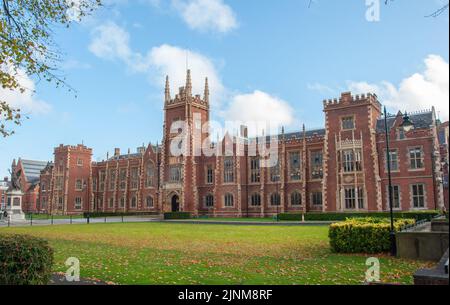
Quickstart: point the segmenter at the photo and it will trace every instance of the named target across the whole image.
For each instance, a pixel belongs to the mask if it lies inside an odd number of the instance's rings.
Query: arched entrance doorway
[[[177,195],[173,195],[171,201],[172,212],[178,212],[180,207],[179,200],[179,196]]]

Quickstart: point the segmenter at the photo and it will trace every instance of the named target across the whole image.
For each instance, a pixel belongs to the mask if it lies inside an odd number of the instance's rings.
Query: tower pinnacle
[[[205,80],[204,97],[204,102],[208,104],[209,104],[209,90],[208,77],[206,77]]]
[[[166,76],[165,89],[165,102],[168,103],[169,103],[171,98],[170,95],[170,91],[169,78],[170,77]]]
[[[185,91],[186,89],[186,94],[189,98],[192,94],[192,88],[191,73],[190,69],[187,70],[186,82]]]

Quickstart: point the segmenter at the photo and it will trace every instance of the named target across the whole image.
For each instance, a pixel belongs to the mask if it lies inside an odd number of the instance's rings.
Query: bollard
[[[105,215],[104,221],[106,224],[106,217]]]
[[[122,214],[121,218],[122,224],[124,222],[124,218]]]
[[[72,215],[70,215],[70,224],[72,224]]]
[[[90,222],[90,216],[88,212],[86,220],[88,225]]]
[[[30,226],[34,225],[33,224],[33,213],[29,214],[31,215],[30,218]]]
[[[53,213],[51,216],[51,225],[53,225]]]
[[[10,217],[8,217],[8,227],[10,227]]]

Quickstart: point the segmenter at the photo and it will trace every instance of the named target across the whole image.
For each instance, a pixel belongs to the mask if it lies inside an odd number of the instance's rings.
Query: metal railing
[[[23,219],[11,219],[9,216],[0,220],[0,227],[25,226],[33,226],[56,225],[88,224],[109,223],[121,223],[144,222],[148,222],[158,220],[161,218],[157,215],[119,215],[115,216],[111,215],[107,216],[89,216],[85,217],[73,215],[63,216],[48,215],[48,217],[41,216],[39,217],[30,213]]]
[[[411,231],[420,227],[424,226],[432,220],[435,219],[445,218],[445,215],[438,214],[438,215],[433,216],[430,220],[428,219],[422,219],[417,221],[413,224],[409,224],[401,227],[402,228],[398,231],[401,232],[406,232]]]

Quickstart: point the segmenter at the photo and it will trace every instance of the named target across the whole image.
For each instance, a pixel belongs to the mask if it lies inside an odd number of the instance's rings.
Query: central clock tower
[[[198,211],[198,204],[199,202],[197,184],[197,168],[196,164],[201,157],[198,153],[198,148],[208,136],[207,132],[201,133],[202,126],[209,121],[209,91],[208,80],[206,77],[203,97],[199,95],[192,96],[192,83],[190,70],[187,70],[186,83],[184,87],[180,87],[174,98],[171,97],[169,81],[169,76],[166,77],[164,111],[163,139],[161,149],[161,160],[159,201],[163,212],[175,212],[179,211],[190,212],[194,214]]]

